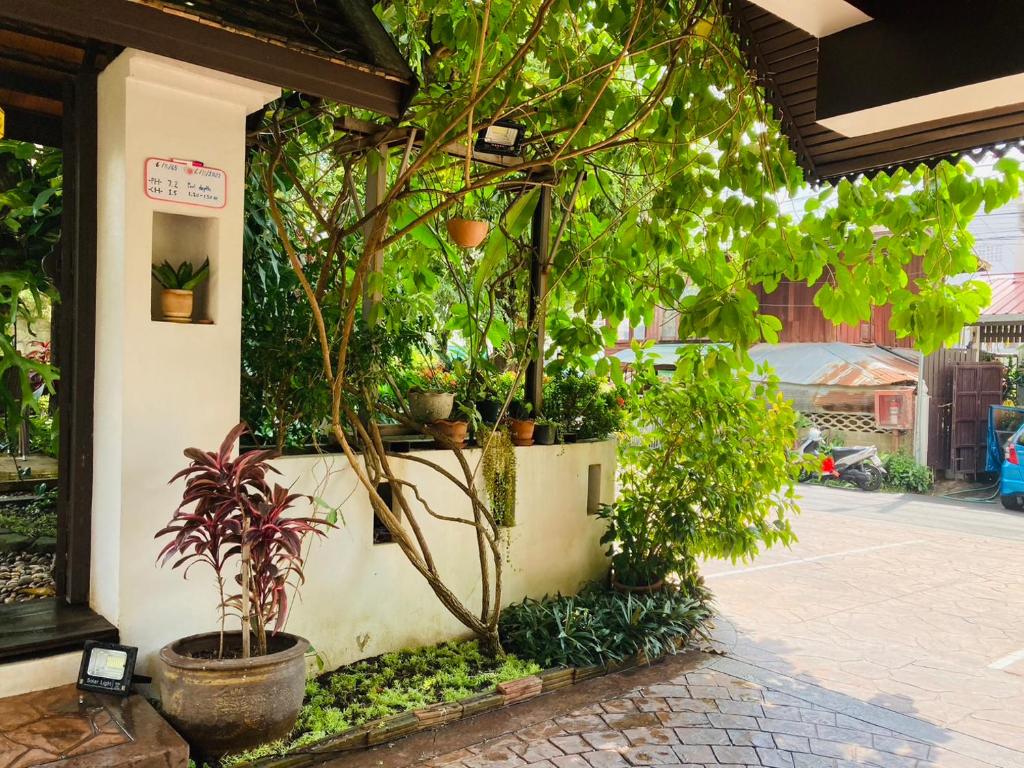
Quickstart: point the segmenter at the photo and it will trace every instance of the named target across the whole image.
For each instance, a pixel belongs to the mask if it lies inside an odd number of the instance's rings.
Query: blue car
[[[1005,445],[1003,462],[1000,483],[1000,495],[1002,504],[1006,509],[1015,510],[1024,510],[1024,462],[1024,424],[1010,438]]]

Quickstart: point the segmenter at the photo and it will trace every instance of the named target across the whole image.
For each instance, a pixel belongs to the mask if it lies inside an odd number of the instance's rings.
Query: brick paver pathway
[[[804,768],[1024,768],[1024,655],[1013,661],[1024,646],[1024,518],[887,496],[810,488],[804,514],[794,524],[802,542],[791,550],[770,551],[749,566],[709,563],[704,569],[717,600],[719,615],[713,652],[693,653],[635,671],[601,678],[504,710],[401,741],[394,746],[332,761],[333,768],[626,768],[630,766]]]
[[[874,722],[716,670],[713,657],[701,671],[692,672],[548,719],[494,739],[451,752],[422,763],[430,768],[623,768],[638,766],[764,766],[771,768],[851,768],[855,766],[878,766],[882,768],[979,768],[999,764],[999,760],[1024,760],[1024,754],[986,754],[996,764],[969,757],[942,745],[948,735],[937,732],[938,739],[924,740],[876,723],[881,720],[896,728],[914,726],[910,718],[889,714],[880,708],[867,714]],[[1024,763],[1003,762],[1007,767]]]

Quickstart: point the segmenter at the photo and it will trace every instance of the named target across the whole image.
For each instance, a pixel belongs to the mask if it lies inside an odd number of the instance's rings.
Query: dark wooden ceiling
[[[5,111],[6,137],[59,147],[62,142],[61,126],[65,103],[72,79],[85,67],[103,68],[120,51],[119,47],[98,44],[83,38],[60,34],[25,26],[16,27],[0,21],[0,105]]]
[[[1024,142],[1024,103],[858,137],[845,137],[816,123],[818,39],[747,0],[731,0],[728,8],[741,44],[809,181],[819,182],[927,163],[931,164],[973,151],[991,151],[1001,153]],[[865,9],[872,4],[864,1]]]
[[[59,146],[63,107],[71,80],[84,68],[100,71],[125,47],[133,47],[392,116],[401,114],[416,88],[413,74],[365,0],[3,0],[0,4],[0,105],[5,111],[8,137]]]

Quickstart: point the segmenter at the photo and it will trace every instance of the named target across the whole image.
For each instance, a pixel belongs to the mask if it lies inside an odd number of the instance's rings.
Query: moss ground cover
[[[534,674],[541,670],[536,663],[508,655],[500,659],[491,658],[482,653],[476,641],[446,643],[438,646],[392,653],[355,663],[323,675],[307,684],[305,704],[290,740],[268,744],[223,760],[223,766],[238,766],[259,758],[293,751],[355,726],[383,717],[421,708],[439,702],[454,702],[491,689],[498,683]]]

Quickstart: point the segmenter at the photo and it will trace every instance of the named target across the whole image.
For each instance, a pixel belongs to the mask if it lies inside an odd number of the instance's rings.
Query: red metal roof
[[[1024,320],[1024,273],[1010,273],[1006,274],[986,275],[980,277],[991,286],[992,294],[992,302],[982,313],[982,320],[990,321],[996,318],[1011,320]]]

